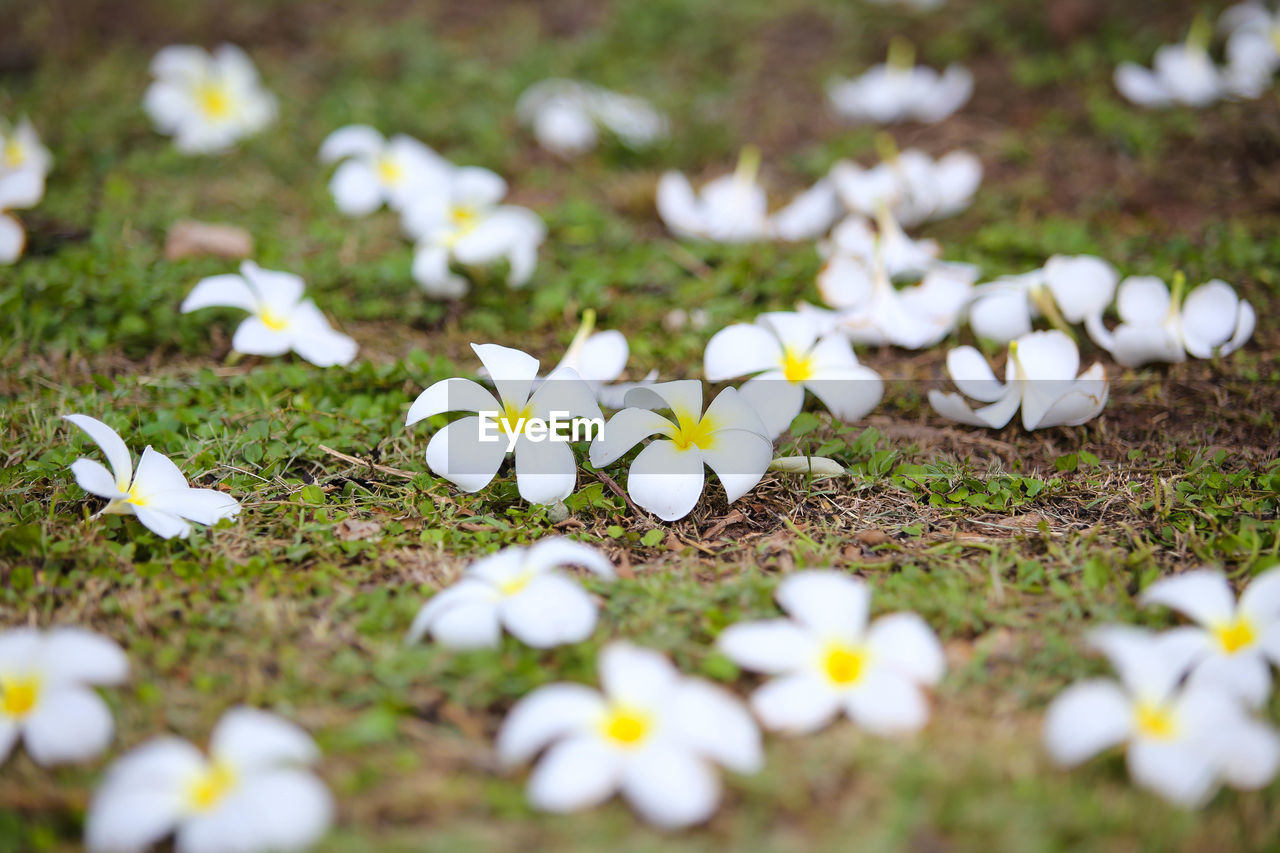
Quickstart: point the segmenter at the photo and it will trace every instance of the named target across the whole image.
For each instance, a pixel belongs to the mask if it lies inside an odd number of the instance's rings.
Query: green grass
[[[341,816],[325,851],[513,848],[971,850],[1272,849],[1280,829],[1279,790],[1220,794],[1203,812],[1187,815],[1132,787],[1118,756],[1066,773],[1051,768],[1038,743],[1043,707],[1065,683],[1103,668],[1082,650],[1081,634],[1100,621],[1171,625],[1167,614],[1137,610],[1135,594],[1157,576],[1202,563],[1222,564],[1238,582],[1276,562],[1280,551],[1276,308],[1280,308],[1280,186],[1271,178],[1280,123],[1276,97],[1191,112],[1137,113],[1112,92],[1111,68],[1181,36],[1198,6],[1173,2],[1158,12],[1079,3],[1083,23],[1064,23],[1033,0],[955,0],[930,17],[856,3],[619,1],[609,4],[397,4],[340,14],[304,3],[140,4],[125,26],[104,2],[67,21],[41,9],[25,12],[0,81],[0,115],[30,114],[57,158],[45,202],[20,216],[31,232],[28,256],[0,276],[0,624],[84,624],[120,640],[135,667],[129,687],[105,693],[118,719],[117,753],[167,729],[200,741],[224,708],[241,701],[280,711],[317,735]],[[1125,272],[1226,278],[1256,305],[1261,325],[1251,345],[1227,359],[1127,372],[1108,362],[1113,402],[1088,426],[1026,434],[958,429],[930,413],[921,382],[941,376],[944,351],[859,353],[890,380],[885,402],[862,424],[803,415],[779,452],[825,452],[856,472],[839,481],[773,476],[731,508],[714,486],[692,517],[669,525],[636,516],[584,465],[566,524],[520,502],[510,476],[471,496],[430,475],[421,456],[430,426],[402,427],[409,401],[430,382],[476,369],[469,341],[517,345],[552,363],[587,307],[630,337],[634,375],[699,376],[704,342],[720,326],[817,297],[812,246],[684,246],[667,237],[652,207],[652,186],[666,167],[708,177],[731,169],[742,144],[760,144],[773,197],[784,199],[844,156],[871,162],[874,133],[840,126],[823,110],[822,81],[879,60],[890,35],[908,34],[928,63],[969,62],[979,78],[975,101],[942,126],[896,128],[898,145],[976,151],[989,175],[971,211],[923,231],[992,275],[1034,268],[1053,252],[1103,254]],[[496,773],[491,737],[512,702],[550,680],[592,681],[597,648],[617,636],[668,651],[680,666],[746,694],[755,683],[712,649],[726,624],[776,613],[771,596],[779,575],[805,565],[840,567],[869,579],[878,610],[917,609],[942,636],[950,663],[928,730],[908,741],[880,741],[840,724],[813,738],[770,738],[765,772],[727,781],[724,805],[710,825],[672,838],[649,832],[619,803],[574,818],[537,815],[524,803],[521,776]],[[390,212],[351,222],[335,212],[315,152],[328,131],[357,120],[418,136],[454,161],[494,168],[550,225],[536,277],[518,293],[485,275],[459,307],[426,300],[407,275],[411,254]],[[628,570],[616,584],[585,581],[602,601],[601,625],[588,643],[541,653],[517,645],[464,654],[401,642],[417,607],[477,556],[556,531],[598,544]],[[352,368],[321,370],[292,359],[226,361],[233,312],[176,313],[195,280],[232,268],[225,260],[164,260],[164,232],[185,217],[238,224],[253,232],[260,264],[303,274],[321,307],[363,347]],[[150,130],[139,106],[152,50],[175,40],[214,45],[225,37],[244,45],[283,104],[280,124],[225,157],[186,159]],[[246,505],[241,518],[163,542],[128,518],[87,519],[99,506],[76,486],[66,466],[95,449],[58,416],[75,411],[104,418],[136,451],[152,443],[200,484],[220,483]],[[526,85],[551,74],[576,76],[650,97],[673,117],[671,144],[641,155],[610,145],[569,165],[538,151],[514,122],[513,101]],[[86,801],[105,763],[47,772],[18,752],[0,767],[0,850],[76,850]],[[675,307],[705,309],[708,328],[668,330],[663,318]],[[377,524],[371,538],[348,539],[346,519]],[[397,470],[403,477],[327,454],[319,445]]]

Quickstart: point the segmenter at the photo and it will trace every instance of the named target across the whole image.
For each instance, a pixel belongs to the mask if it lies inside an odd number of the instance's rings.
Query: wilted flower
[[[832,80],[827,87],[828,100],[837,114],[852,122],[884,124],[912,120],[928,123],[938,122],[950,116],[968,101],[972,93],[973,79],[969,71],[958,65],[950,65],[941,76],[931,68],[914,66],[915,48],[904,40],[897,38],[891,43],[887,62],[873,67],[858,78]]]
[[[1150,275],[1126,278],[1117,289],[1116,307],[1121,323],[1113,329],[1107,329],[1100,315],[1086,316],[1086,328],[1091,338],[1124,366],[1137,366],[1153,361],[1182,362],[1188,354],[1196,358],[1209,358],[1230,354],[1244,345],[1255,331],[1256,315],[1250,303],[1239,298],[1231,286],[1220,280],[1214,279],[1194,289],[1181,301],[1186,278],[1179,272],[1174,278],[1173,292],[1159,279]]]
[[[1163,605],[1175,609],[1195,621],[1198,627],[1181,627],[1174,631],[1198,651],[1192,681],[1232,692],[1251,707],[1260,707],[1271,693],[1270,663],[1280,664],[1280,568],[1274,568],[1254,578],[1241,595],[1238,604],[1226,578],[1220,571],[1201,569],[1158,580],[1142,592],[1141,601],[1145,604]]]
[[[207,756],[188,741],[172,736],[158,737],[133,750],[108,768],[104,782],[92,798],[86,822],[85,845],[93,853],[129,853],[141,851],[173,834],[176,853],[265,853],[303,850],[322,838],[332,821],[333,799],[322,781],[308,769],[320,759],[318,747],[303,730],[274,714],[239,706],[226,712],[212,731]]]
[[[426,145],[407,135],[399,134],[387,140],[375,129],[366,125],[350,125],[334,131],[323,142],[319,153],[320,161],[327,164],[342,161],[335,171],[329,186],[339,211],[350,216],[365,216],[385,204],[393,210],[401,210],[415,193],[429,192],[432,185],[445,181],[450,165]]]
[[[562,500],[572,492],[577,480],[577,463],[569,443],[548,433],[548,425],[555,421],[564,423],[571,419],[588,419],[603,425],[603,417],[591,388],[570,367],[555,370],[531,394],[538,371],[538,360],[522,351],[493,344],[471,345],[497,389],[498,398],[472,380],[461,378],[443,379],[424,390],[409,408],[406,427],[429,417],[453,411],[477,412],[476,416],[462,418],[435,432],[426,449],[426,462],[432,471],[467,492],[477,492],[491,482],[508,453],[514,454],[517,485],[522,499],[534,504],[548,504]],[[485,426],[494,426],[492,436]]]
[[[566,79],[547,79],[530,87],[519,97],[515,112],[522,123],[532,128],[541,146],[561,156],[571,156],[594,148],[597,142],[597,126],[602,127],[611,132],[627,147],[635,149],[643,148],[665,137],[668,132],[668,119],[643,98],[623,95],[594,85]]]
[[[1066,326],[1083,322],[1090,317],[1100,318],[1115,293],[1118,275],[1111,265],[1094,256],[1052,256],[1043,268],[1019,275],[1001,278],[975,288],[969,310],[969,324],[977,336],[1000,343],[1006,343],[1031,331],[1033,318],[1046,316],[1053,325],[1064,331]]]
[[[151,64],[151,72],[156,79],[145,93],[144,107],[159,132],[174,136],[176,148],[185,153],[213,153],[227,149],[240,139],[257,133],[275,120],[277,108],[275,97],[261,87],[256,68],[246,54],[235,45],[223,44],[212,54],[197,46],[170,46],[158,51]]]
[[[15,171],[0,171],[0,264],[9,264],[21,257],[25,247],[26,235],[21,223],[16,217],[9,215],[8,211],[29,208],[39,203],[44,193],[44,177],[40,171],[33,169],[20,169]]]
[[[497,736],[498,757],[507,765],[521,764],[546,749],[528,781],[528,796],[534,807],[551,812],[571,812],[597,805],[619,791],[644,820],[663,828],[679,828],[704,821],[714,813],[721,795],[714,763],[742,773],[756,773],[763,762],[759,730],[741,703],[727,692],[702,680],[683,676],[661,654],[616,641],[603,648],[597,661],[603,692],[578,684],[556,683],[535,690],[513,707]]]
[[[1044,744],[1056,763],[1073,767],[1105,749],[1124,744],[1129,771],[1134,782],[1184,807],[1203,805],[1222,781],[1236,788],[1249,789],[1264,787],[1274,776],[1280,760],[1280,739],[1271,728],[1249,716],[1231,693],[1192,682],[1179,686],[1196,651],[1178,637],[1155,636],[1135,628],[1109,627],[1093,631],[1090,642],[1110,660],[1121,680],[1091,679],[1077,683],[1061,693],[1047,709],[1044,728]]]
[[[143,525],[163,538],[186,537],[191,533],[191,522],[210,526],[225,518],[232,518],[241,510],[239,503],[231,496],[213,489],[191,488],[182,473],[169,458],[147,446],[134,472],[128,447],[115,431],[97,419],[82,414],[72,414],[63,417],[84,431],[103,450],[111,470],[93,460],[82,458],[71,464],[71,471],[82,489],[110,501],[98,514],[134,514]]]
[[[734,624],[721,633],[717,645],[730,659],[746,669],[778,676],[757,690],[751,698],[751,706],[766,728],[797,733],[816,732],[842,711],[862,727],[878,734],[896,734],[921,729],[929,719],[928,703],[921,688],[936,685],[946,671],[941,644],[926,624],[915,613],[896,613],[881,617],[868,625],[870,591],[863,581],[834,571],[803,571],[785,578],[777,587],[776,598],[792,618]]]
[[[468,282],[449,268],[451,260],[466,266],[488,265],[504,259],[509,263],[508,284],[515,288],[527,283],[536,266],[538,248],[545,237],[545,225],[535,212],[523,207],[499,204],[507,190],[506,182],[492,171],[478,167],[457,167],[446,172],[443,180],[431,184],[429,190],[415,194],[407,201],[403,210],[403,225],[407,234],[417,242],[412,271],[413,278],[430,295],[443,298],[455,298],[465,294]]]
[[[841,421],[855,421],[865,416],[880,401],[884,385],[878,373],[859,363],[848,340],[835,332],[820,336],[819,321],[811,315],[788,312],[772,312],[761,315],[755,324],[734,324],[718,332],[708,342],[704,355],[704,373],[708,381],[715,382],[756,374],[739,388],[740,395],[756,410],[771,440],[782,434],[803,407],[805,389],[811,391]]]
[[[884,160],[869,170],[848,161],[839,161],[833,166],[829,176],[841,201],[848,210],[866,217],[876,217],[885,205],[898,222],[908,227],[951,216],[967,208],[982,179],[982,166],[977,157],[965,151],[953,151],[936,160],[920,150],[908,149],[898,153],[890,138],[881,137]]]
[[[46,765],[86,761],[100,754],[109,745],[114,727],[110,709],[89,685],[119,685],[128,677],[128,660],[117,644],[106,638],[78,628],[53,628],[44,633],[28,627],[0,631],[0,763],[22,738],[28,754],[37,764]]]
[[[47,175],[52,166],[52,158],[48,149],[43,145],[37,132],[28,118],[24,117],[11,129],[5,122],[0,122],[0,179],[12,172],[25,171],[36,171],[43,177]]]
[[[472,564],[458,583],[432,597],[416,616],[407,637],[413,643],[429,632],[438,641],[449,646],[470,648],[498,646],[502,627],[526,645],[539,648],[584,641],[596,625],[596,608],[590,596],[573,580],[556,569],[573,564],[584,567],[609,580],[614,577],[613,566],[605,556],[592,547],[559,537],[550,537],[529,547],[511,546]]]
[[[1105,406],[1109,387],[1101,364],[1095,364],[1077,378],[1079,355],[1075,342],[1062,331],[1050,330],[1025,334],[1009,344],[1005,384],[999,383],[979,350],[967,345],[953,349],[947,355],[947,373],[964,395],[990,405],[974,410],[960,394],[929,390],[929,402],[940,415],[962,423],[999,429],[1005,426],[1021,407],[1023,427],[1028,430],[1064,425],[1071,426],[1082,424],[1097,416]]]
[[[304,299],[305,284],[301,277],[291,273],[263,269],[251,261],[241,263],[240,274],[223,274],[201,279],[184,300],[180,310],[186,313],[210,307],[229,307],[242,309],[252,314],[237,327],[232,340],[232,348],[241,353],[265,356],[276,356],[292,351],[313,364],[323,367],[350,364],[359,347],[353,339],[333,329],[323,314],[310,299]]]
[[[703,413],[701,381],[682,380],[655,384],[630,391],[625,399],[629,406],[613,416],[590,446],[590,461],[597,469],[613,462],[647,437],[658,435],[664,438],[650,442],[635,458],[628,472],[627,491],[637,505],[666,521],[678,520],[691,513],[702,493],[705,480],[704,465],[711,467],[723,486],[730,504],[756,486],[772,459],[772,444],[755,410],[732,387],[723,390]],[[674,421],[652,410],[670,408]]]

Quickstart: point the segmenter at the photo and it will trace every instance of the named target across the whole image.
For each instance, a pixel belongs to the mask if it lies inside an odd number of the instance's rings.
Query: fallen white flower
[[[232,347],[236,352],[265,356],[276,356],[292,351],[311,363],[323,367],[349,364],[355,357],[359,346],[352,338],[333,329],[324,315],[310,299],[304,299],[305,282],[296,274],[264,269],[249,260],[241,263],[240,274],[223,274],[201,279],[184,300],[180,309],[183,314],[210,307],[231,307],[248,311],[251,315],[240,324],[233,336]]]
[[[740,773],[755,773],[763,761],[759,729],[738,700],[729,693],[702,680],[683,676],[661,654],[616,641],[601,649],[597,664],[603,692],[579,684],[557,683],[538,688],[515,705],[498,733],[497,749],[500,760],[509,766],[526,762],[546,748],[528,782],[528,799],[538,809],[562,814],[599,805],[618,791],[643,819],[661,828],[675,829],[706,821],[714,812],[721,796],[715,763]]]
[[[829,259],[854,259],[867,268],[877,262],[882,263],[891,280],[919,279],[939,263],[941,248],[935,240],[914,240],[908,236],[889,210],[887,204],[882,204],[877,211],[875,225],[860,215],[851,215],[840,222],[831,232],[830,238],[818,244],[819,255]],[[819,284],[821,289],[822,282],[820,273]]]
[[[517,100],[516,113],[521,123],[532,128],[542,147],[561,156],[571,156],[594,148],[598,140],[598,127],[602,127],[614,134],[621,143],[632,149],[644,148],[667,136],[669,123],[666,117],[643,98],[623,95],[598,86],[567,79],[548,79],[530,86]]]
[[[610,384],[624,372],[629,356],[629,346],[625,336],[620,331],[613,330],[594,332],[595,311],[589,308],[584,314],[582,323],[556,368],[571,368],[591,387],[598,401],[604,406],[614,409],[624,408],[625,394],[634,388],[654,385],[658,371],[651,371],[641,381]]]
[[[55,628],[42,632],[28,627],[0,631],[0,764],[5,760],[20,738],[28,754],[39,765],[50,765],[86,761],[104,752],[115,730],[109,707],[89,685],[119,685],[127,679],[129,667],[125,654],[115,642],[94,633],[76,628]]]
[[[936,123],[950,116],[969,100],[973,89],[973,77],[967,69],[953,63],[942,75],[930,68],[914,66],[915,48],[903,39],[895,38],[890,47],[887,62],[873,67],[862,75],[852,79],[833,79],[827,86],[828,101],[838,115],[852,122],[884,124],[912,120],[927,123]]]
[[[1034,331],[1009,343],[1005,385],[1000,383],[979,351],[969,345],[952,349],[947,355],[947,373],[964,395],[990,405],[974,410],[960,394],[931,389],[927,397],[938,414],[961,423],[998,429],[1004,427],[1021,407],[1023,428],[1030,430],[1064,425],[1071,426],[1082,424],[1097,416],[1105,406],[1109,388],[1102,365],[1095,364],[1077,378],[1079,352],[1073,340],[1062,331]]]
[[[1020,275],[1004,277],[975,288],[968,312],[970,326],[978,337],[1004,344],[1032,331],[1032,321],[1039,316],[1046,316],[1053,325],[1064,331],[1066,326],[1085,322],[1089,317],[1100,318],[1115,294],[1118,275],[1111,265],[1094,256],[1052,256],[1041,269]]]
[[[953,151],[936,160],[920,150],[913,149],[897,152],[890,140],[881,144],[886,155],[881,163],[867,169],[848,161],[839,161],[833,166],[829,176],[841,201],[848,210],[866,217],[876,217],[884,204],[902,226],[911,227],[959,213],[969,207],[982,179],[982,165],[976,156],[964,151]]]
[[[0,178],[12,172],[32,170],[39,173],[42,177],[47,175],[52,166],[52,157],[48,149],[43,145],[37,132],[27,117],[22,117],[16,125],[10,128],[6,123],[0,121]]]
[[[170,46],[158,51],[151,64],[151,72],[156,79],[145,93],[144,108],[160,133],[174,136],[178,151],[197,154],[214,153],[228,149],[238,141],[263,129],[276,118],[277,106],[274,96],[261,87],[256,68],[246,54],[235,45],[223,44],[212,54],[197,46]]]
[[[1219,28],[1229,34],[1226,49],[1227,63],[1226,74],[1233,82],[1241,97],[1259,97],[1271,85],[1273,75],[1280,66],[1280,11],[1273,12],[1261,3],[1245,2],[1225,10],[1219,20]]]
[[[9,264],[21,257],[26,245],[26,233],[20,221],[7,212],[17,209],[25,209],[35,206],[43,197],[45,184],[43,174],[35,169],[21,169],[14,171],[0,171],[0,264]]]
[[[103,422],[85,415],[73,414],[63,417],[85,432],[105,454],[111,470],[96,461],[81,457],[70,466],[78,484],[87,492],[108,499],[109,503],[98,514],[134,514],[145,527],[163,538],[186,537],[191,533],[191,522],[210,526],[225,518],[232,518],[240,512],[240,504],[231,496],[213,489],[191,488],[179,469],[169,458],[147,445],[134,472],[129,450],[119,435]]]
[[[387,140],[375,129],[366,125],[349,125],[334,131],[323,141],[319,154],[320,162],[327,164],[341,161],[333,176],[329,186],[339,211],[350,216],[365,216],[385,204],[393,210],[402,210],[415,193],[430,192],[433,186],[445,181],[450,165],[424,143],[401,133]]]

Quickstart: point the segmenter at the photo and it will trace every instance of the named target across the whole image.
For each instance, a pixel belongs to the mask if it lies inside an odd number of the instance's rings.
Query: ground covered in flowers
[[[1180,38],[1196,4],[954,0],[930,17],[856,3],[566,2],[390,3],[377,10],[247,3],[119,15],[109,3],[51,3],[0,42],[0,114],[33,116],[58,162],[42,206],[25,214],[28,256],[0,276],[0,623],[79,624],[127,641],[133,680],[108,696],[124,747],[165,728],[199,739],[230,703],[278,709],[317,737],[340,818],[323,851],[411,850],[540,844],[562,849],[838,848],[843,849],[1262,849],[1280,833],[1280,814],[1266,795],[1222,793],[1200,814],[1181,811],[1130,785],[1118,755],[1068,773],[1052,768],[1040,745],[1044,706],[1067,683],[1104,668],[1081,650],[1085,628],[1109,620],[1163,628],[1174,618],[1136,605],[1137,589],[1170,570],[1212,562],[1241,577],[1276,560],[1280,330],[1280,109],[1275,95],[1200,112],[1138,112],[1115,94],[1111,70]],[[1100,255],[1127,272],[1231,281],[1261,318],[1251,344],[1229,358],[1123,370],[1085,340],[1082,364],[1102,358],[1113,381],[1108,408],[1084,427],[974,431],[939,418],[924,397],[943,375],[945,349],[858,351],[886,380],[884,403],[856,425],[803,414],[775,453],[823,453],[858,475],[825,482],[775,474],[730,507],[715,486],[691,516],[667,525],[631,510],[613,478],[584,466],[563,521],[521,501],[510,476],[471,496],[426,471],[425,434],[402,427],[409,402],[435,380],[474,373],[470,341],[516,345],[554,364],[586,308],[629,337],[632,376],[698,377],[706,339],[723,326],[817,297],[812,244],[699,245],[670,239],[654,211],[653,186],[668,167],[706,176],[727,172],[745,142],[763,149],[765,182],[782,198],[810,184],[840,158],[875,161],[875,129],[847,129],[825,111],[822,82],[879,60],[891,35],[908,35],[931,65],[963,60],[978,79],[972,103],[944,124],[893,129],[899,147],[976,152],[987,172],[972,209],[920,232],[991,276],[1034,268],[1052,253]],[[620,803],[567,818],[535,814],[524,801],[523,776],[498,774],[492,736],[515,700],[550,680],[595,682],[595,651],[612,636],[667,651],[681,669],[745,691],[758,682],[713,649],[726,624],[776,615],[772,592],[781,571],[827,565],[860,573],[874,587],[877,611],[914,609],[940,634],[949,664],[928,728],[908,741],[883,741],[841,724],[809,738],[770,738],[765,772],[732,781],[711,824],[673,839],[644,829]],[[533,281],[513,293],[495,272],[457,304],[426,299],[408,276],[412,252],[389,213],[351,221],[335,211],[316,152],[329,131],[355,120],[416,135],[453,160],[494,168],[550,228]],[[559,532],[599,545],[619,567],[591,641],[541,652],[507,639],[499,650],[467,652],[402,642],[418,607],[480,554]],[[226,260],[165,260],[165,232],[183,217],[236,224],[251,231],[262,266],[297,272],[361,352],[352,368],[317,370],[295,359],[227,359],[234,316],[178,315],[179,302],[199,278],[230,271]],[[129,444],[162,447],[198,485],[222,482],[246,507],[235,524],[163,541],[121,515],[85,523],[92,508],[66,469],[81,454],[58,415],[103,412],[135,425]],[[187,159],[151,131],[139,106],[151,53],[167,43],[243,45],[281,100],[281,125],[222,157]],[[568,164],[538,149],[511,110],[524,87],[553,74],[646,94],[672,117],[671,142],[645,154],[610,145]],[[74,850],[99,765],[48,772],[17,753],[0,770],[0,850]]]

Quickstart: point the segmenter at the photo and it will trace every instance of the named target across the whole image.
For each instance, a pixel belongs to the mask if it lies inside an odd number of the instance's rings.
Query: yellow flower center
[[[1213,633],[1223,650],[1230,655],[1254,645],[1257,639],[1256,632],[1248,620],[1239,617],[1231,622],[1220,625],[1213,629]]]
[[[189,810],[197,812],[207,812],[216,807],[238,783],[235,773],[225,765],[215,762],[209,769],[191,782],[186,791],[186,799]]]
[[[522,434],[527,430],[532,413],[532,406],[526,403],[523,407],[518,409],[510,403],[504,403],[504,407],[498,418],[499,424],[504,432],[510,436]]]
[[[459,205],[452,208],[451,213],[451,218],[454,225],[457,230],[463,232],[467,232],[475,228],[479,221],[480,215],[478,211],[471,207]]]
[[[653,727],[651,715],[632,709],[619,707],[609,710],[601,724],[601,730],[606,738],[618,745],[631,748],[638,746],[649,736]]]
[[[131,504],[135,506],[146,506],[150,500],[145,496],[139,495],[136,486],[132,486],[127,491],[128,497],[124,499],[123,503]]]
[[[400,184],[404,179],[404,170],[396,161],[389,157],[379,157],[376,168],[380,181],[387,185],[394,186]]]
[[[268,309],[264,309],[259,312],[258,316],[262,323],[269,329],[273,331],[278,332],[285,330],[288,325],[288,319],[277,314]]]
[[[33,710],[39,699],[41,685],[38,676],[31,675],[0,679],[0,713],[7,717],[18,718],[24,717]]]
[[[814,374],[813,358],[811,354],[798,354],[789,348],[784,348],[782,363],[782,371],[787,381],[794,383],[802,382],[811,378]]]
[[[822,655],[822,670],[830,681],[837,686],[848,687],[859,681],[864,672],[866,661],[866,654],[864,650],[840,644],[830,644]]]
[[[16,139],[9,139],[4,146],[4,163],[7,167],[16,168],[22,165],[26,160],[26,152]]]
[[[679,450],[687,450],[692,446],[696,446],[701,449],[710,449],[714,442],[713,433],[715,429],[715,423],[709,418],[705,417],[699,418],[683,411],[676,411],[677,424],[671,436],[673,442]]]
[[[1167,707],[1149,703],[1140,703],[1135,710],[1135,724],[1138,731],[1149,738],[1164,740],[1173,739],[1177,733],[1177,726],[1172,714]]]
[[[225,86],[218,83],[205,83],[198,88],[196,94],[196,100],[200,110],[209,118],[214,120],[227,118],[232,111],[233,101]]]
[[[535,573],[527,570],[522,570],[521,572],[498,584],[499,591],[505,596],[512,596],[518,593],[528,586],[535,576]]]

